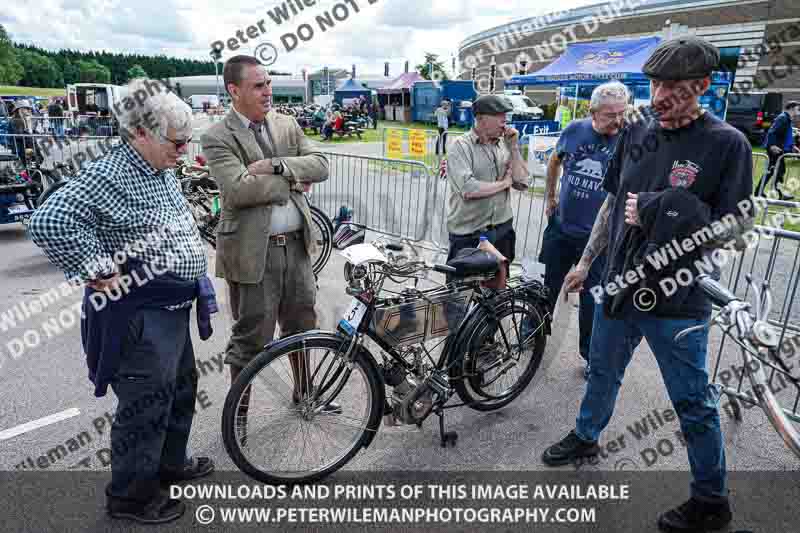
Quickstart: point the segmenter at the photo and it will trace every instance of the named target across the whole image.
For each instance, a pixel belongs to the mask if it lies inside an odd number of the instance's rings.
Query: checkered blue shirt
[[[177,179],[172,170],[157,171],[128,143],[124,142],[98,160],[87,165],[60,190],[35,211],[30,224],[30,232],[33,240],[54,264],[64,271],[68,279],[87,281],[118,270],[113,262],[116,255],[118,262],[125,254],[161,270],[168,270],[184,279],[193,280],[207,274],[207,255],[189,205],[181,193]]]

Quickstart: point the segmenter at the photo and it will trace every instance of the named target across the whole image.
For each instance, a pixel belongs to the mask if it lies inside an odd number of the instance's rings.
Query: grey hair
[[[120,135],[126,138],[131,138],[135,130],[140,127],[166,138],[169,127],[174,127],[177,138],[187,138],[191,136],[192,130],[192,109],[176,95],[170,91],[167,85],[160,81],[142,78],[138,78],[130,81],[123,91],[124,97],[114,103],[114,113],[120,125]]]
[[[630,93],[627,87],[619,81],[613,81],[602,84],[594,89],[591,96],[590,111],[597,111],[601,106],[611,102],[628,104]]]

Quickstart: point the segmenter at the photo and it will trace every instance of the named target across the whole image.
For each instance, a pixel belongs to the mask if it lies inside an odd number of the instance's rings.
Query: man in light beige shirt
[[[516,130],[506,125],[506,113],[511,112],[512,106],[504,97],[497,95],[487,95],[476,99],[472,108],[475,115],[475,123],[472,130],[459,138],[453,144],[447,161],[447,172],[450,189],[448,218],[447,222],[450,244],[448,260],[453,258],[460,249],[477,247],[480,235],[486,235],[488,240],[512,263],[515,255],[515,234],[512,221],[513,216],[510,200],[510,187],[525,191],[528,186],[528,172],[518,146],[519,135]]]

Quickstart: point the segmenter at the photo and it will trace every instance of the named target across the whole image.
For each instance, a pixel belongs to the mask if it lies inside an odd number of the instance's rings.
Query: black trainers
[[[659,529],[666,532],[697,533],[719,530],[731,523],[732,517],[729,502],[725,500],[718,503],[705,502],[692,498],[676,508],[668,511],[660,516],[658,522]]]
[[[184,465],[178,468],[162,467],[159,473],[159,477],[162,484],[168,484],[177,483],[190,480],[209,475],[214,471],[215,467],[213,460],[208,457],[193,457],[187,459]]]
[[[186,509],[185,504],[179,500],[169,498],[163,491],[147,503],[143,503],[115,498],[109,498],[107,502],[107,511],[112,518],[119,519],[126,519],[145,524],[159,524],[173,521],[181,517]]]
[[[573,429],[564,439],[546,449],[542,457],[543,462],[549,466],[561,466],[576,462],[578,458],[595,456],[599,453],[600,449],[597,442],[588,442],[580,439]]]

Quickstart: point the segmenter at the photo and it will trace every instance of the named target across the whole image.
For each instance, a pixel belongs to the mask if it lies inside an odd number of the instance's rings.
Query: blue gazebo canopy
[[[338,88],[334,92],[334,98],[337,103],[342,104],[343,100],[346,99],[357,98],[361,96],[370,97],[371,95],[371,90],[366,88],[354,79],[348,79]]]
[[[633,85],[650,83],[642,71],[644,64],[661,41],[660,36],[626,40],[610,40],[605,42],[577,43],[568,45],[567,50],[553,63],[532,74],[514,76],[507,81],[505,85],[516,86],[539,85],[571,85],[577,83],[602,83],[609,80],[617,80]],[[712,77],[713,82],[729,82],[731,78],[730,74],[722,72],[715,72]]]
[[[507,81],[506,85],[555,85],[582,82],[602,81],[615,79],[625,82],[648,82],[642,71],[642,67],[660,41],[659,36],[638,39],[588,43],[577,43],[568,45],[567,50],[553,63],[532,74],[514,76]]]

